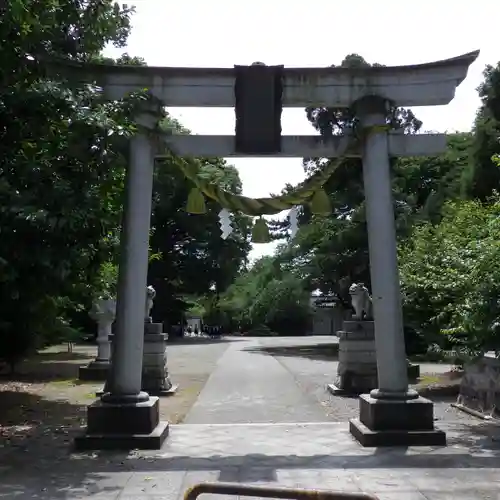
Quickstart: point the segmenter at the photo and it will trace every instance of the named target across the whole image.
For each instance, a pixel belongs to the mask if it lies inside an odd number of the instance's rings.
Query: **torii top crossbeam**
[[[424,64],[397,66],[384,66],[353,68],[335,67],[313,68],[292,68],[274,67],[280,69],[283,82],[282,107],[300,107],[315,106],[348,107],[355,101],[367,95],[377,95],[403,106],[446,105],[453,99],[456,87],[465,79],[469,67],[479,55],[478,50],[457,57]],[[128,93],[146,88],[166,106],[177,107],[233,107],[235,103],[234,88],[237,68],[150,67],[97,64],[83,64],[72,62],[46,61],[49,68],[56,71],[71,72],[71,77],[84,82],[97,81],[111,99],[121,98]]]

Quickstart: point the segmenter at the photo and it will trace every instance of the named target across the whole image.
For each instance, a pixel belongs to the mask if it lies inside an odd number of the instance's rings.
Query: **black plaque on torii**
[[[234,87],[236,123],[235,132],[235,151],[241,154],[250,155],[259,155],[276,154],[281,152],[281,117],[283,105],[282,100],[284,84],[283,77],[284,65],[274,66],[267,66],[262,63],[255,63],[250,66],[235,66],[235,83]]]

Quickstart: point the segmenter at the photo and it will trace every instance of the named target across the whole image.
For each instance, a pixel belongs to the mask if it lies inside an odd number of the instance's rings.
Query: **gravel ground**
[[[345,421],[350,418],[356,417],[358,413],[358,398],[333,396],[326,389],[326,385],[335,381],[337,369],[337,361],[318,359],[319,355],[307,354],[307,346],[336,342],[337,338],[327,337],[303,337],[298,339],[290,338],[269,339],[263,338],[258,340],[263,348],[272,350],[277,348],[285,351],[290,348],[297,347],[305,348],[306,355],[284,355],[274,354],[275,359],[279,361],[286,370],[290,372],[303,391],[307,394],[316,397],[331,421]],[[455,402],[456,398],[431,397],[435,403],[434,410],[436,421],[477,421],[477,419],[452,407],[450,403]],[[449,365],[431,364],[426,364],[422,367],[422,374],[429,373],[441,373],[450,369]]]
[[[81,426],[85,425],[86,407],[95,400],[95,392],[102,387],[103,383],[78,383],[75,379],[78,373],[78,366],[87,364],[96,355],[96,348],[92,346],[76,346],[72,356],[65,351],[65,345],[58,348],[53,347],[46,355],[23,364],[20,368],[21,375],[14,377],[1,377],[0,382],[0,462],[8,453],[12,460],[18,459],[26,460],[26,452],[34,460],[66,455],[74,437],[83,430]],[[174,424],[182,421],[194,403],[221,356],[231,343],[223,340],[216,342],[206,340],[202,342],[196,341],[168,347],[169,367],[173,383],[180,386],[175,396],[160,398],[160,410],[161,418]]]

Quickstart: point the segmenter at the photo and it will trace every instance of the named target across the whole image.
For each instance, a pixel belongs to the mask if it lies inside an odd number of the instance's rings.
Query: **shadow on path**
[[[184,337],[180,338],[176,337],[170,338],[168,340],[168,345],[174,346],[177,345],[194,345],[207,344],[205,345],[214,344],[220,344],[244,340],[244,338],[238,337],[225,337],[223,336],[219,338],[201,337]]]
[[[302,357],[315,360],[334,361],[338,360],[339,343],[331,343],[326,343],[303,345],[277,346],[250,347],[243,349],[244,351],[254,353],[266,354],[274,356],[293,357]]]
[[[36,498],[44,500],[70,498],[75,495],[117,494],[134,479],[133,473],[145,473],[151,479],[159,481],[156,493],[160,494],[172,477],[164,473],[178,473],[181,480],[185,472],[218,471],[220,480],[245,482],[262,481],[276,481],[276,470],[351,470],[361,474],[379,469],[433,469],[446,476],[448,470],[461,469],[462,477],[469,470],[473,476],[478,474],[478,469],[489,469],[491,473],[497,474],[500,467],[500,441],[499,427],[493,424],[480,426],[464,424],[449,440],[449,447],[410,452],[403,448],[383,448],[372,450],[352,446],[352,455],[345,448],[336,453],[333,448],[331,454],[295,455],[253,453],[244,455],[178,456],[139,455],[131,456],[126,453],[99,452],[81,455],[72,455],[58,451],[50,454],[48,449],[44,456],[25,455],[24,462],[15,463],[13,469],[0,470],[0,496],[30,498]]]
[[[19,390],[0,390],[0,463],[35,463],[38,459],[48,460],[61,453],[66,454],[75,435],[81,430],[86,414],[86,406],[73,404],[63,401],[48,400],[38,395]]]
[[[63,382],[73,383],[79,385],[78,377],[79,373],[79,367],[89,363],[76,364],[67,362],[69,363],[57,363],[57,367],[50,363],[44,366],[38,364],[30,366],[27,365],[14,374],[0,373],[0,384],[8,384],[12,382],[27,383],[38,383]]]
[[[10,373],[10,369],[5,365],[0,366],[0,383],[12,381],[39,383],[49,381],[78,378],[79,367],[87,364],[95,357],[92,352],[41,352],[30,357],[18,364],[14,373]]]

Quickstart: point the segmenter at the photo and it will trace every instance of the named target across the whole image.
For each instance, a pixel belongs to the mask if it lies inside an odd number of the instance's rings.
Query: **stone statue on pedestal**
[[[80,367],[79,372],[79,378],[83,380],[105,380],[109,367],[111,355],[111,347],[110,336],[112,332],[112,325],[115,319],[116,311],[116,301],[113,299],[99,299],[93,303],[91,310],[89,311],[89,315],[93,320],[97,322],[98,330],[96,339],[98,350],[96,359],[86,366]]]
[[[96,361],[101,361],[107,363],[109,363],[111,355],[110,338],[112,331],[112,325],[115,319],[116,313],[116,301],[113,299],[99,299],[93,303],[89,315],[93,320],[97,322],[98,328],[97,338],[98,352]]]
[[[349,293],[351,297],[351,302],[355,312],[353,319],[360,321],[373,319],[372,300],[368,290],[363,283],[353,283],[349,289]]]
[[[342,330],[337,333],[339,340],[339,358],[336,383],[328,385],[328,390],[334,394],[344,393],[355,394],[366,393],[378,387],[378,372],[375,339],[375,325],[373,319],[372,299],[364,283],[353,283],[348,290],[355,313],[351,319],[344,320]],[[412,379],[419,376],[418,365],[408,365],[408,373]]]
[[[336,383],[328,386],[329,390],[335,394],[341,393],[356,394],[368,392],[377,387],[377,370],[372,301],[367,287],[362,283],[353,283],[349,289],[351,303],[355,313],[351,319],[344,320],[342,330],[337,333],[339,340],[339,359]]]
[[[154,323],[151,316],[151,312],[156,294],[154,287],[149,285],[146,290],[143,357],[142,368],[142,390],[152,395],[167,395],[174,394],[177,386],[173,386],[168,373],[167,360],[166,343],[168,335],[163,332],[163,323]]]
[[[94,302],[89,313],[90,317],[97,322],[111,323],[114,321],[116,313],[116,301],[113,299],[100,299]]]
[[[148,323],[152,323],[152,317],[150,316],[151,312],[154,302],[154,300],[156,296],[156,292],[152,285],[148,285],[146,291],[145,316],[145,322]]]

